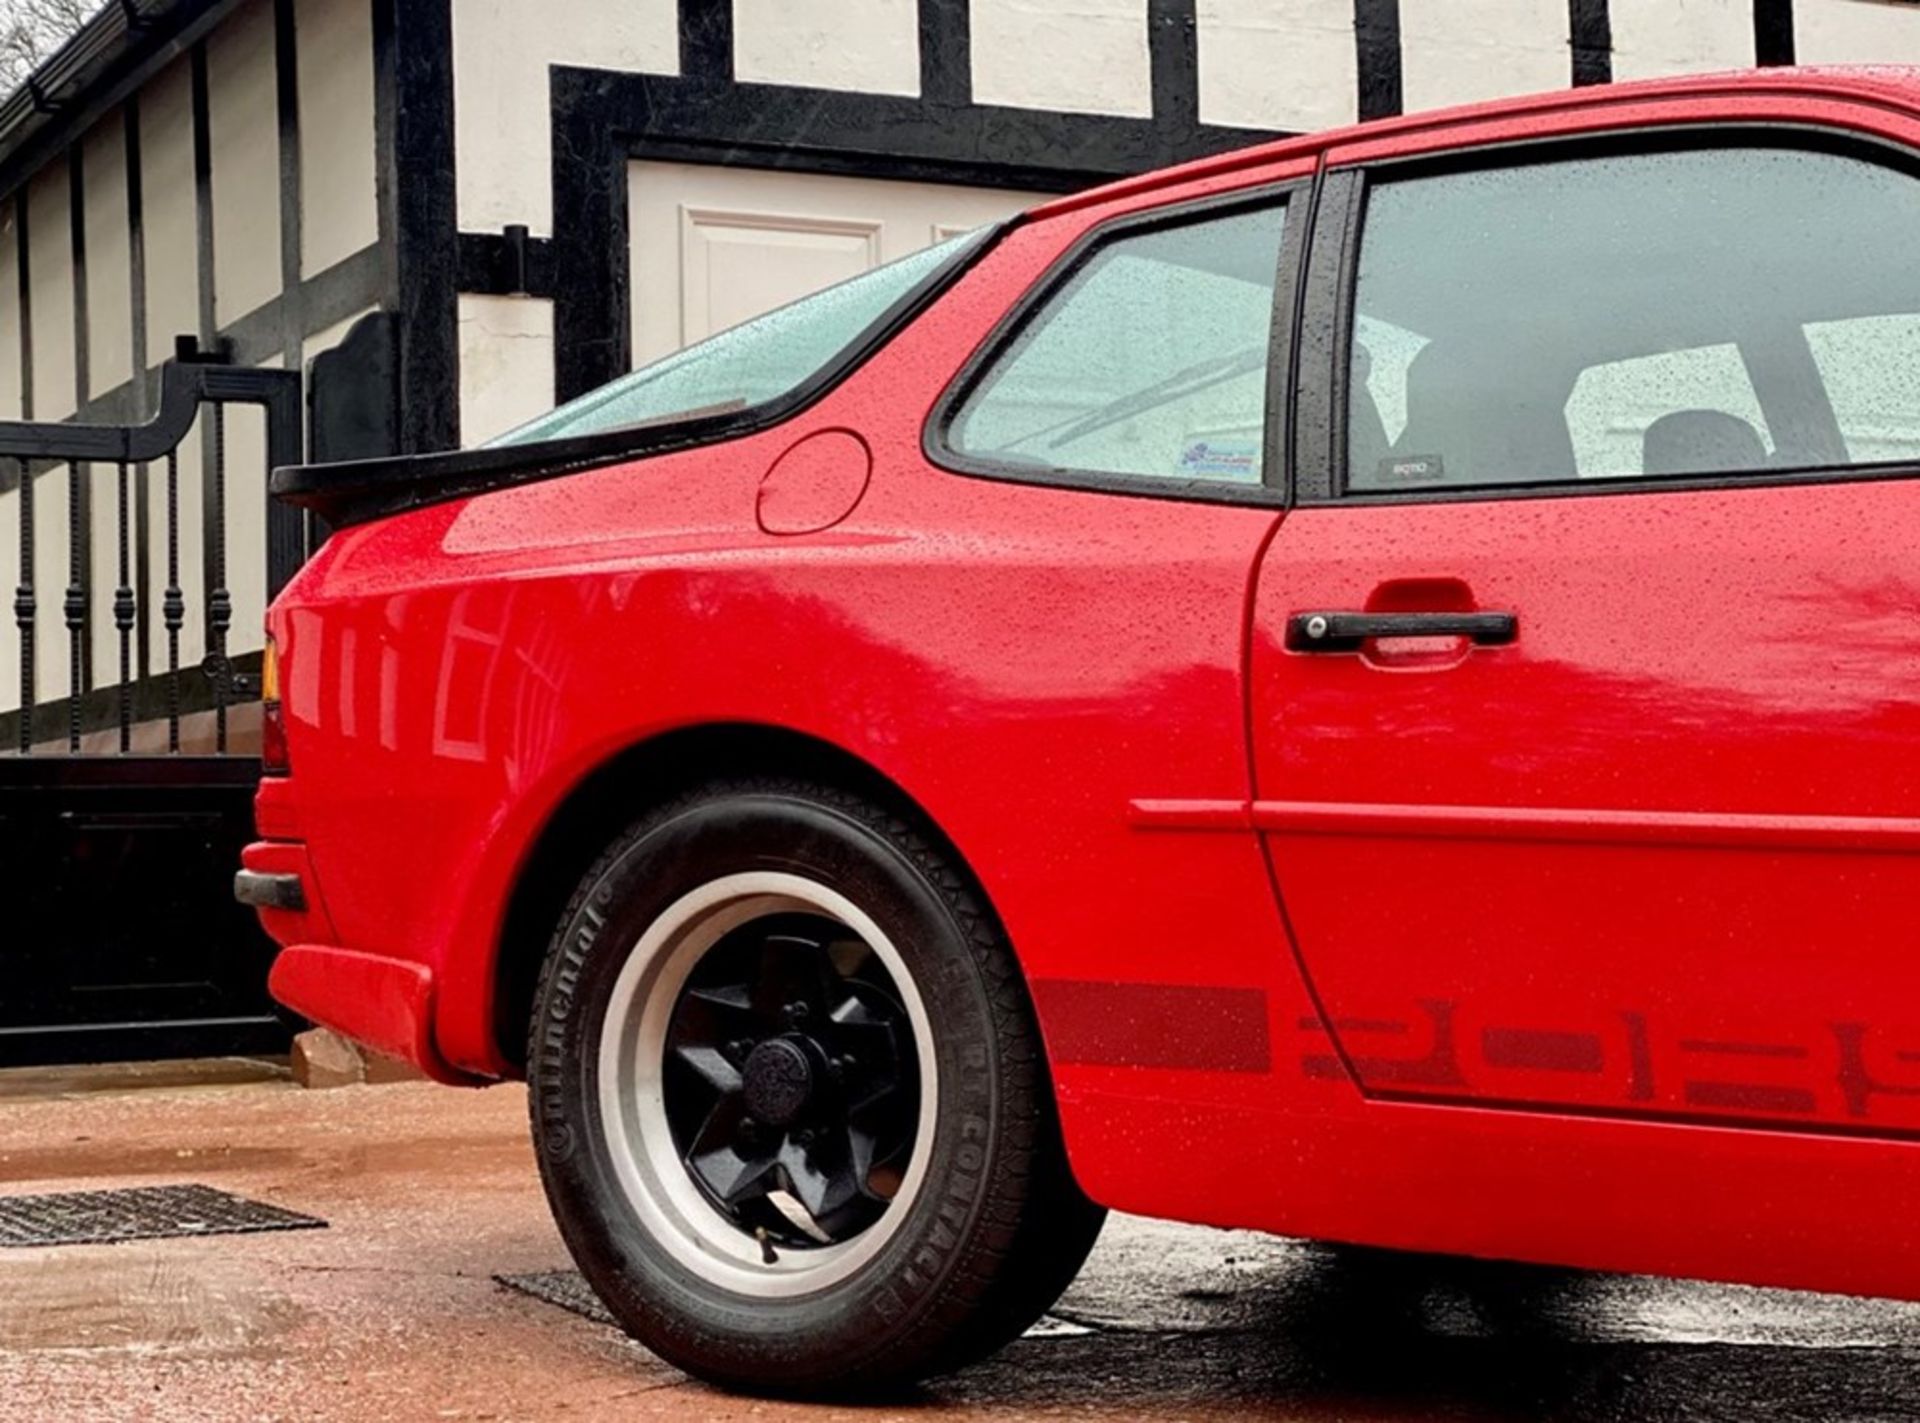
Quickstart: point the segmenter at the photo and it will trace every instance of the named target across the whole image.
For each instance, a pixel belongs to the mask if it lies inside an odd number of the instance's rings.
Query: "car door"
[[[1048,267],[960,374],[931,419],[925,451],[944,473],[917,493],[916,516],[936,526],[950,584],[911,569],[912,645],[935,666],[991,670],[937,678],[955,706],[913,713],[938,716],[935,781],[921,792],[957,843],[965,844],[1020,950],[1062,1101],[1084,1091],[1117,1093],[1131,1116],[1145,1099],[1241,1107],[1272,1092],[1273,1024],[1297,1019],[1303,1001],[1289,967],[1271,955],[1276,917],[1263,857],[1243,821],[1220,834],[1180,813],[1193,805],[1246,804],[1245,627],[1252,578],[1284,503],[1276,420],[1314,157],[1292,155],[1238,176],[1235,187],[1175,190],[1028,229],[1028,246],[1049,252]],[[1153,1187],[1089,1107],[1064,1111],[1081,1181],[1108,1199],[1147,1207]]]
[[[1265,555],[1255,598],[1251,677],[1256,822],[1320,1017],[1303,1023],[1305,1065],[1348,1072],[1372,1096],[1896,1134],[1920,1131],[1920,266],[1920,186],[1904,154],[1799,132],[1721,128],[1334,171],[1323,194],[1304,330],[1333,330],[1321,391],[1304,365],[1298,447],[1302,496]]]

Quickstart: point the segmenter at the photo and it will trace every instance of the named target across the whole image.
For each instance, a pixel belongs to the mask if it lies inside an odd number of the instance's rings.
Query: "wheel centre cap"
[[[772,1038],[759,1043],[748,1056],[743,1069],[745,1105],[754,1119],[775,1127],[787,1127],[800,1116],[812,1098],[815,1084],[814,1067],[809,1055],[801,1044],[788,1038]]]

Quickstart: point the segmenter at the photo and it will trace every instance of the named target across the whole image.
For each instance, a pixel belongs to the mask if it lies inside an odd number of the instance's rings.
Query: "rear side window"
[[[894,308],[985,239],[985,228],[965,233],[854,277],[745,322],[652,363],[489,442],[492,446],[520,445],[727,413],[768,405],[792,395],[845,359]]]
[[[1679,476],[1734,475],[1920,459],[1920,181],[1898,170],[1839,153],[1756,146],[1604,157],[1377,182],[1369,188],[1357,277],[1348,394],[1347,489],[1374,492]]]
[[[1256,485],[1262,480],[1267,371],[1275,282],[1286,210],[1277,205],[1114,238],[1093,251],[1032,316],[972,387],[947,427],[947,448],[974,461],[1031,469]]]

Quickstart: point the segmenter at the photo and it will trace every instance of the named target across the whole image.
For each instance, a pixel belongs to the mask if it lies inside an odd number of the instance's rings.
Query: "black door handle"
[[[1416,612],[1394,613],[1349,612],[1301,612],[1289,617],[1285,643],[1289,650],[1301,652],[1349,652],[1359,650],[1367,640],[1397,637],[1464,637],[1480,647],[1510,644],[1517,638],[1517,616],[1506,612]]]

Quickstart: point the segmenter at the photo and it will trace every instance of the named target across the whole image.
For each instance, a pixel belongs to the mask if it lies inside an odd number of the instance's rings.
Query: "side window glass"
[[[767,312],[649,364],[493,440],[492,446],[525,444],[725,413],[768,404],[792,393],[830,367],[882,319],[891,308],[985,236],[983,229],[966,233],[858,275]]]
[[[1346,489],[1365,492],[1692,475],[1727,475],[1920,460],[1920,286],[1915,286],[1911,234],[1920,230],[1920,179],[1849,155],[1754,145],[1576,160],[1375,182],[1368,194],[1357,277],[1348,387]]]
[[[1859,463],[1920,461],[1920,310],[1892,314],[1807,323],[1805,335],[1827,393],[1850,461]]]
[[[1268,353],[1284,207],[1274,206],[1116,238],[1095,250],[1027,323],[971,390],[947,429],[947,447],[974,460],[1035,469],[1250,484],[1261,481]]]
[[[1689,437],[1712,431],[1726,443],[1719,462],[1724,468],[1766,467],[1775,452],[1764,414],[1737,345],[1724,343],[1625,359],[1585,368],[1577,377],[1565,410],[1577,477],[1588,479],[1688,473],[1697,470],[1702,452]]]

